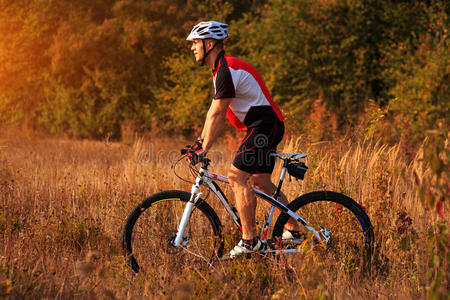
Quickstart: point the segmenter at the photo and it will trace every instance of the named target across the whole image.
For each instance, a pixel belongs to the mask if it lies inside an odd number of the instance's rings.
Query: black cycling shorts
[[[284,122],[279,122],[271,124],[262,124],[256,127],[249,128],[245,137],[239,147],[233,162],[233,165],[240,170],[251,174],[266,173],[271,174],[274,168],[275,162],[275,157],[269,155],[276,152],[276,148],[282,139],[284,134]]]

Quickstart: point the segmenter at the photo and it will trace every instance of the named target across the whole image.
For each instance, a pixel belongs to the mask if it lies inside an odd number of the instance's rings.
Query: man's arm
[[[201,136],[203,140],[203,149],[207,151],[210,149],[217,138],[223,126],[228,106],[229,106],[232,100],[230,97],[225,99],[214,99],[212,102],[208,112],[203,130]]]

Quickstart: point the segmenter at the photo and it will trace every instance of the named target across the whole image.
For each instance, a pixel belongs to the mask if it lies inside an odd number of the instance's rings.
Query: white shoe
[[[258,238],[258,241],[254,247],[253,245],[253,247],[249,245],[244,243],[241,238],[239,243],[231,250],[229,254],[230,258],[235,258],[243,255],[244,254],[249,254],[253,252],[255,252],[261,249],[262,244],[260,240]]]
[[[302,243],[305,239],[305,235],[301,233],[299,237],[294,237],[294,236],[290,230],[287,230],[283,233],[282,238],[282,242],[285,244],[293,244],[298,245]]]

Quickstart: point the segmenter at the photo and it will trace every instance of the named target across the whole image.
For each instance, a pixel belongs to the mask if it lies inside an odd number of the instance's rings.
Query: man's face
[[[194,39],[192,44],[191,51],[193,51],[196,61],[196,62],[200,62],[202,60],[204,53],[203,44],[201,39]]]

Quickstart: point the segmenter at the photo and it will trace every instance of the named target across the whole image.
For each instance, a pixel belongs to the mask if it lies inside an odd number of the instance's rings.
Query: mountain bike
[[[205,158],[198,169],[191,163],[189,167],[196,177],[190,192],[173,190],[159,192],[146,198],[132,210],[126,220],[122,237],[122,245],[129,265],[136,273],[143,269],[157,271],[164,266],[176,266],[181,269],[198,264],[209,266],[226,258],[235,243],[224,234],[224,228],[216,212],[206,200],[211,192],[218,198],[226,213],[230,216],[238,234],[241,229],[241,222],[236,209],[230,203],[217,182],[228,183],[228,177],[209,171],[210,160]],[[287,173],[298,179],[303,179],[307,168],[301,160],[306,157],[307,153],[275,153],[270,154],[281,160],[283,164],[276,191],[272,197],[254,187],[257,198],[269,203],[269,208],[262,223],[259,237],[264,246],[264,255],[273,255],[277,256],[304,252],[305,246],[320,248],[334,259],[367,265],[370,260],[374,238],[372,225],[368,216],[360,205],[348,196],[332,191],[316,191],[301,195],[287,205],[277,200]],[[297,221],[307,237],[301,245],[285,243],[282,238],[286,223],[291,218]],[[276,207],[281,211],[274,225],[269,239],[269,232]],[[190,150],[184,148],[181,155],[186,156]],[[205,198],[200,188],[208,190]]]

